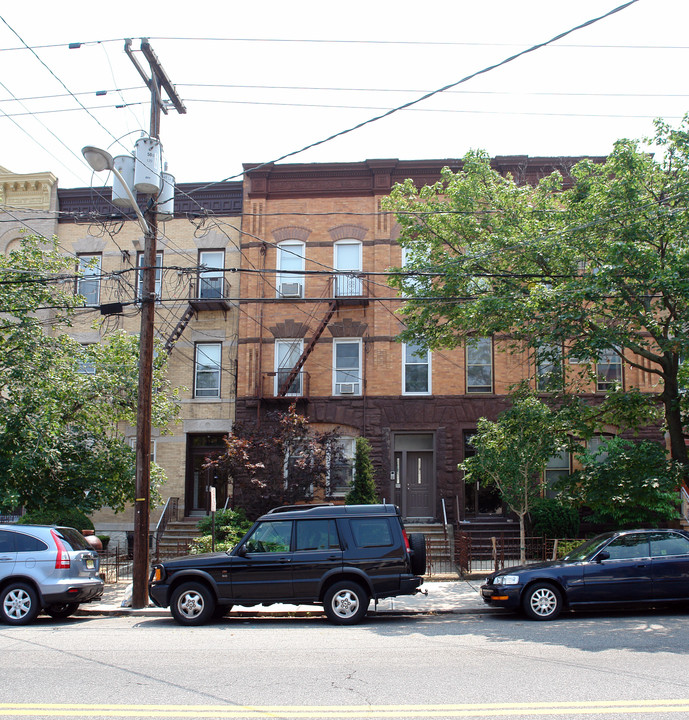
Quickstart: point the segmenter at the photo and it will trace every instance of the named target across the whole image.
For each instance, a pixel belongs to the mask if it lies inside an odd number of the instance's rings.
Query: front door
[[[394,442],[394,467],[396,491],[396,501],[400,505],[404,518],[430,519],[435,517],[435,468],[434,437],[430,432],[414,434],[396,434]]]
[[[225,505],[228,491],[227,473],[220,469],[205,467],[210,459],[217,457],[225,449],[224,435],[189,435],[187,443],[187,463],[185,495],[185,516],[206,515],[210,508],[210,486],[216,487],[216,503],[218,510]]]

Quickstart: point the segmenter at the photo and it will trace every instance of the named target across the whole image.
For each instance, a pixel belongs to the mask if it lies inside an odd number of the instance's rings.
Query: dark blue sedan
[[[488,605],[523,611],[529,618],[537,620],[551,620],[557,617],[563,608],[585,609],[608,604],[627,604],[649,605],[680,601],[689,602],[689,533],[682,530],[631,530],[605,533],[585,542],[561,560],[511,568],[492,574],[481,588],[482,597]]]

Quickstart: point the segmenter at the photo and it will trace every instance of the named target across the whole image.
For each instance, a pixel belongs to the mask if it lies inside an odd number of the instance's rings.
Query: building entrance
[[[187,439],[187,453],[185,495],[185,516],[206,515],[210,509],[210,486],[216,487],[216,503],[218,508],[222,508],[225,504],[228,496],[228,488],[227,473],[214,468],[203,467],[211,460],[219,456],[225,450],[224,435],[189,435]]]

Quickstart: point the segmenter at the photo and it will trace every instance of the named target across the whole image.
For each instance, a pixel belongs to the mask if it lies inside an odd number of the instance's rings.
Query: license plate
[[[87,569],[91,570],[95,568],[95,560],[92,558],[87,558],[85,562],[85,565]]]

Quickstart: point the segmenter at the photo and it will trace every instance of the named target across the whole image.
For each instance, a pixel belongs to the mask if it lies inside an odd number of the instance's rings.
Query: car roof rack
[[[284,512],[307,511],[316,508],[335,506],[333,502],[330,503],[308,504],[290,505],[282,506],[271,509],[265,514],[275,514]]]

